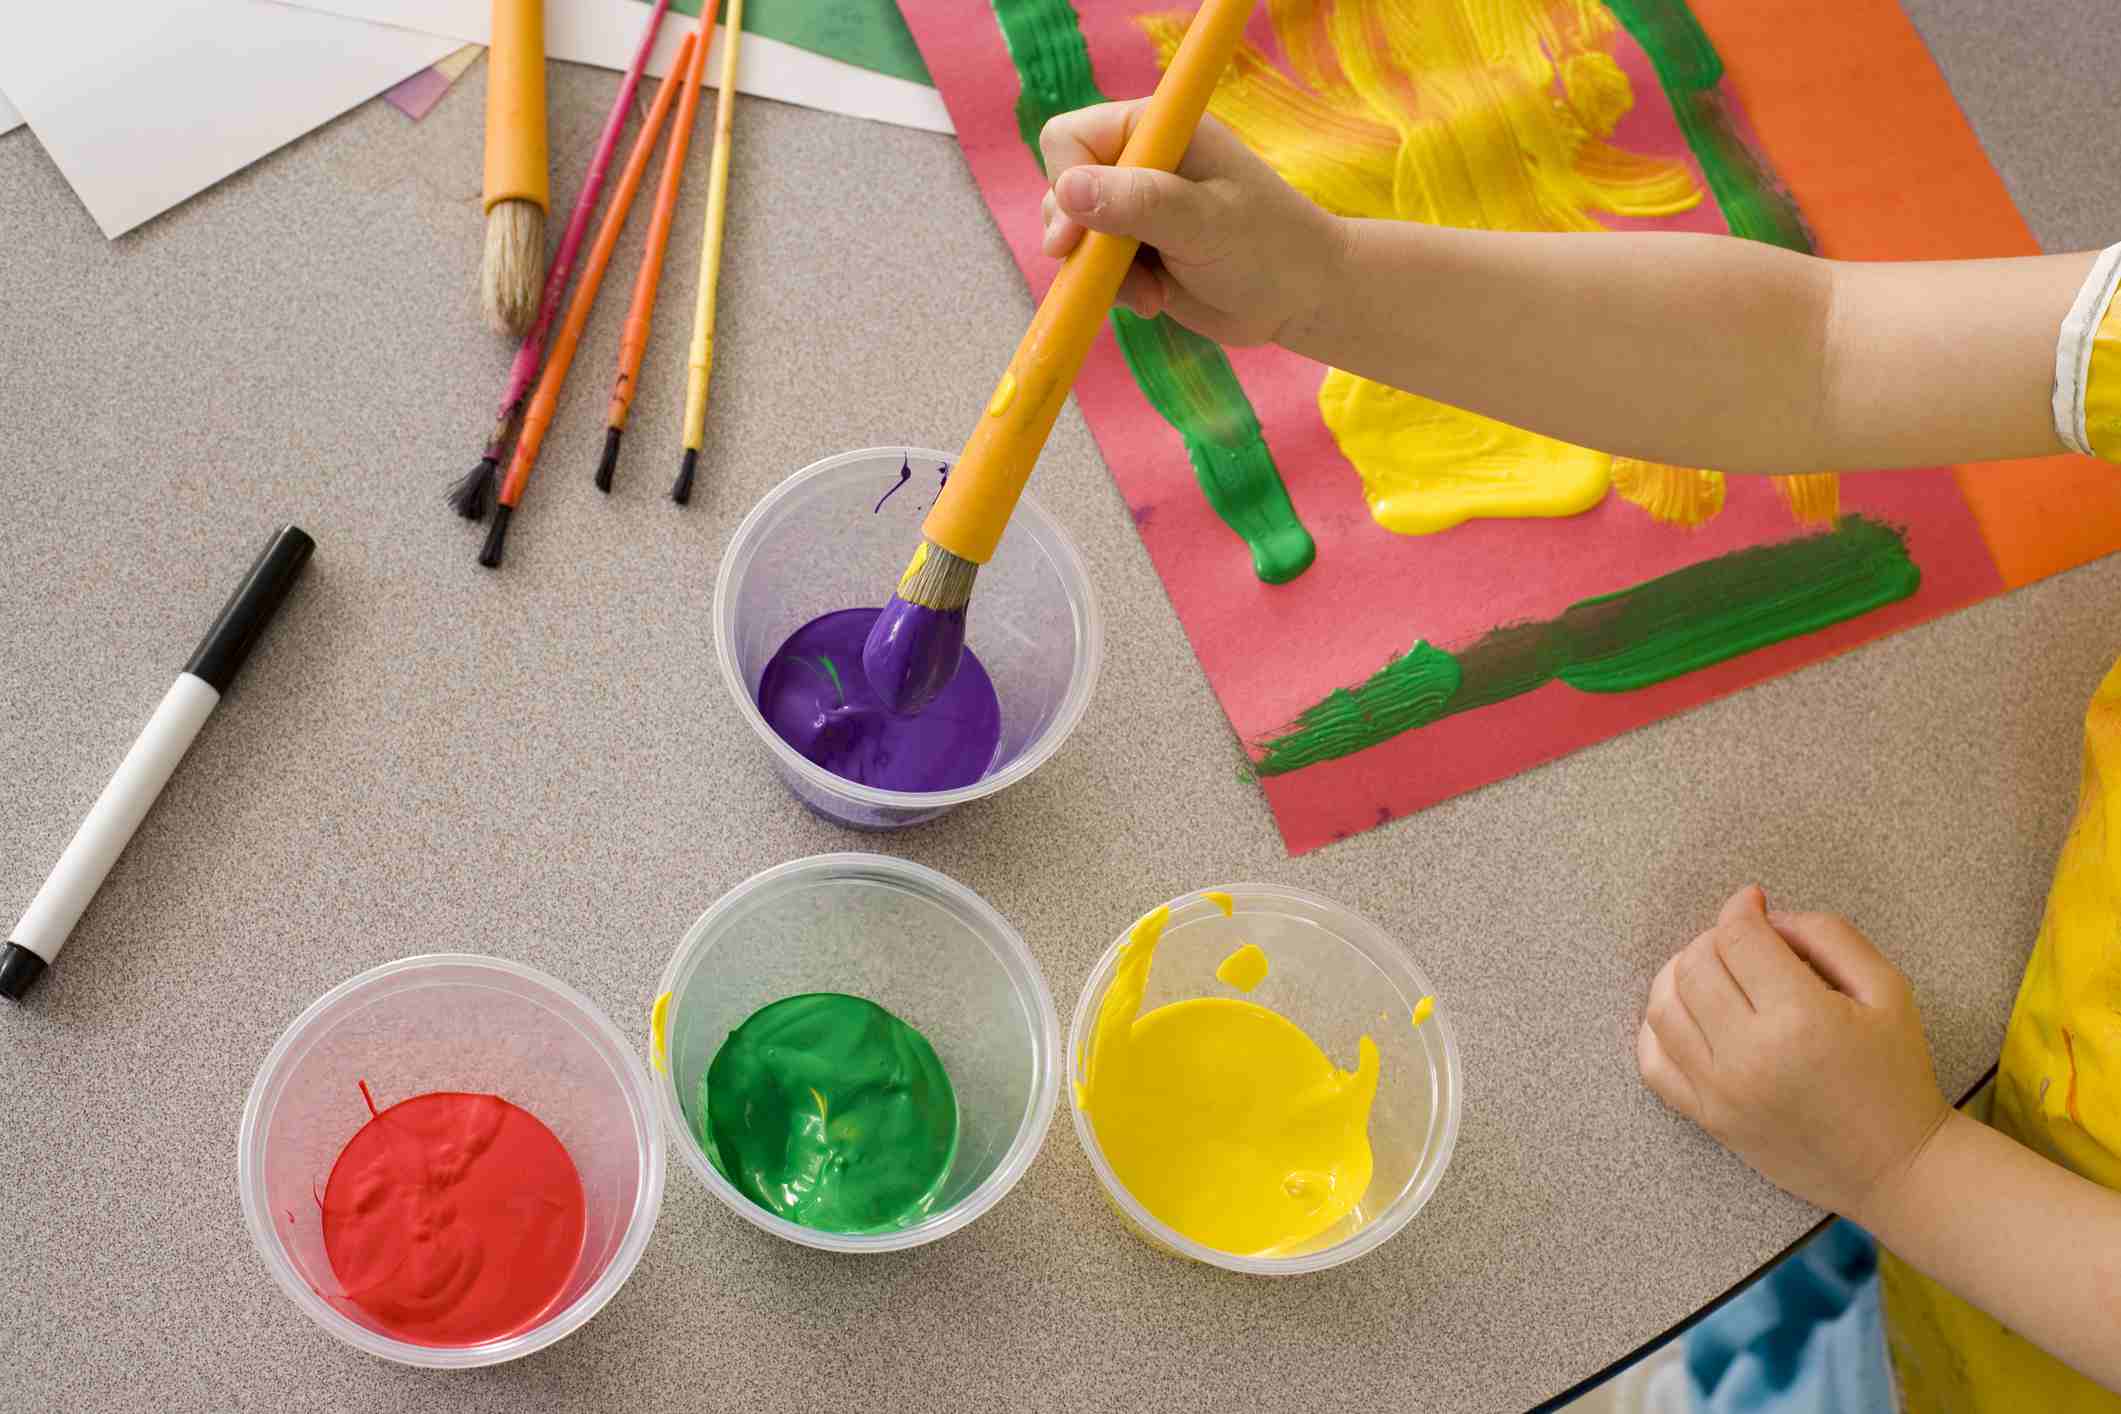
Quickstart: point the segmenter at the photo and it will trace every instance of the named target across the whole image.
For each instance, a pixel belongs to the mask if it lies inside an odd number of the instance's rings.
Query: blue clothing
[[[1707,1414],[1890,1414],[1897,1406],[1883,1332],[1876,1245],[1867,1233],[1847,1221],[1836,1221],[1745,1291],[1682,1336],[1686,1373],[1696,1409]]]

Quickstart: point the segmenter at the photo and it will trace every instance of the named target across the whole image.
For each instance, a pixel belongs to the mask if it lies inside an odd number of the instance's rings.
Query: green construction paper
[[[933,82],[894,0],[745,0],[744,32],[776,40],[864,69],[931,87]],[[697,18],[703,9],[702,0],[673,0],[671,10]]]

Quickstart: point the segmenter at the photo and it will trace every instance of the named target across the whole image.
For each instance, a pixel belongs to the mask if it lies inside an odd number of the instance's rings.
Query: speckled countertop
[[[0,1408],[19,1410],[1318,1408],[1518,1411],[1614,1358],[1728,1286],[1815,1219],[1657,1106],[1635,1080],[1628,1044],[1651,972],[1740,880],[1856,917],[1915,978],[1947,1087],[1969,1084],[1995,1051],[2073,796],[2080,704],[2117,649],[2121,561],[2093,565],[1294,861],[1284,857],[1260,795],[1234,773],[1228,731],[1079,416],[1063,413],[1038,488],[1087,554],[1107,619],[1105,676],[1078,735],[1027,783],[934,825],[887,837],[849,837],[793,807],[720,685],[707,630],[712,574],[734,520],[773,483],[822,454],[882,442],[955,445],[1031,308],[951,140],[745,99],[740,113],[710,453],[689,515],[659,499],[676,458],[676,377],[644,378],[619,495],[605,504],[589,486],[622,298],[601,302],[502,576],[482,572],[439,490],[476,452],[507,357],[473,318],[483,67],[420,125],[374,102],[115,244],[103,240],[26,130],[0,140],[0,911],[25,903],[271,522],[299,520],[321,548],[271,640],[206,730],[30,1006],[0,1015]],[[1383,1250],[1322,1276],[1248,1281],[1157,1255],[1120,1226],[1061,1118],[1021,1187],[968,1231],[906,1255],[849,1261],[779,1243],[728,1213],[674,1162],[657,1236],[629,1285],[581,1332],[525,1362],[454,1377],[390,1366],[336,1345],[273,1287],[244,1230],[234,1184],[234,1131],[245,1091],[274,1036],[315,996],[360,969],[419,950],[490,951],[556,972],[638,1034],[659,972],[687,923],[734,882],[789,857],[866,846],[921,860],[976,888],[1024,932],[1065,1015],[1097,954],[1144,905],[1221,879],[1281,879],[1349,902],[1403,940],[1433,977],[1465,1045],[1466,1111],[1457,1157],[1430,1207]],[[2043,243],[2068,250],[2121,239],[2121,36],[2098,5],[1909,0],[1961,101]],[[557,65],[551,85],[555,151],[585,151],[617,76]],[[688,321],[665,310],[646,367],[679,367]],[[672,250],[696,248],[704,182],[679,209]],[[623,292],[639,245],[626,242],[610,279]]]

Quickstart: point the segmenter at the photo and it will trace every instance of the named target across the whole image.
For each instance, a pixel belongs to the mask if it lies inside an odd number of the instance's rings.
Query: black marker
[[[0,958],[0,996],[19,1001],[59,953],[74,926],[279,607],[315,547],[308,534],[290,524],[275,535],[235,591],[125,757],[14,930]]]

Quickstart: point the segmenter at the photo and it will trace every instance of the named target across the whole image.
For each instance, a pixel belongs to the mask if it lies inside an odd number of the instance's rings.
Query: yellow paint
[[[1414,1027],[1418,1028],[1433,1014],[1435,1007],[1435,1000],[1433,995],[1425,995],[1418,1001],[1413,1009],[1411,1020]]]
[[[1268,976],[1269,964],[1266,955],[1256,944],[1247,943],[1226,957],[1216,970],[1218,980],[1239,991],[1250,993]]]
[[[899,590],[902,594],[908,591],[916,577],[928,558],[928,544],[924,539],[914,553],[899,582]]]
[[[654,1000],[651,1013],[651,1030],[654,1065],[659,1072],[667,1072],[667,1039],[666,1032],[667,1014],[672,994],[665,991]]]
[[[1608,139],[1635,101],[1629,80],[1607,49],[1618,23],[1594,0],[1269,0],[1268,9],[1287,72],[1256,46],[1245,44],[1218,89],[1210,108],[1295,187],[1328,209],[1347,215],[1499,230],[1590,231],[1606,229],[1600,216],[1658,217],[1694,208],[1705,196],[1685,163],[1617,148]],[[1549,517],[1579,514],[1597,504],[1607,489],[1611,458],[1333,370],[1318,395],[1323,420],[1361,477],[1373,516],[1389,531],[1431,534],[1475,517]],[[1185,29],[1181,11],[1138,21],[1167,65]],[[1573,351],[1557,343],[1552,360],[1566,366]]]
[[[1839,515],[1838,476],[1832,472],[1771,478],[1795,520],[1800,524],[1831,525]]]
[[[1674,466],[1624,457],[1613,458],[1611,474],[1613,489],[1625,500],[1645,510],[1656,522],[1696,528],[1713,518],[1723,507],[1727,490],[1723,473]]]
[[[987,415],[998,416],[1005,411],[1014,398],[1017,388],[1017,381],[1013,371],[1005,371],[994,392],[987,407]]]
[[[1594,508],[1607,491],[1611,458],[1338,370],[1329,370],[1319,394],[1320,408],[1342,451],[1362,475],[1365,497],[1375,520],[1386,529],[1403,534],[1433,534],[1474,518],[1570,516]]]
[[[1202,893],[1202,897],[1220,910],[1224,917],[1228,918],[1234,916],[1234,899],[1228,892],[1213,890],[1209,890]]]
[[[1085,1077],[1076,1101],[1089,1116],[1101,1149],[1124,1188],[1161,1222],[1198,1243],[1237,1255],[1265,1255],[1292,1248],[1331,1228],[1355,1208],[1369,1184],[1374,1162],[1366,1130],[1380,1074],[1379,1050],[1367,1035],[1360,1039],[1357,1071],[1341,1072],[1302,1029],[1256,1002],[1227,998],[1184,999],[1140,1015],[1154,953],[1171,913],[1164,905],[1137,921],[1123,947],[1080,1067]]]

